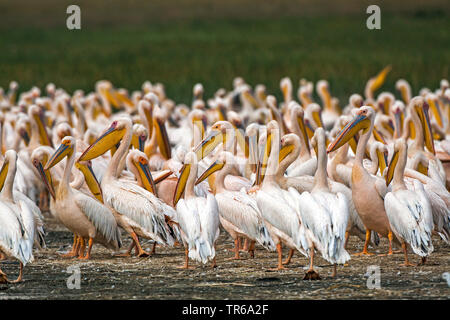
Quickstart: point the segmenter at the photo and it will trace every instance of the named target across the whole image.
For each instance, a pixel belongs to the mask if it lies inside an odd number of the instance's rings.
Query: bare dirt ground
[[[111,252],[99,245],[94,245],[91,261],[59,258],[59,253],[69,251],[73,235],[48,218],[47,223],[47,249],[35,253],[36,261],[25,267],[24,282],[17,284],[0,285],[0,299],[214,299],[418,299],[450,299],[450,289],[442,276],[444,272],[450,272],[450,247],[438,238],[434,238],[435,252],[430,256],[426,265],[415,267],[402,267],[398,265],[403,262],[403,254],[398,253],[391,256],[352,256],[348,266],[339,266],[337,278],[331,278],[332,267],[322,258],[317,258],[316,267],[322,278],[320,281],[302,281],[308,261],[306,258],[296,253],[290,265],[283,271],[268,271],[276,266],[277,256],[275,252],[269,252],[257,246],[255,258],[251,260],[247,253],[242,253],[242,261],[229,260],[234,254],[228,250],[232,248],[232,239],[223,231],[217,243],[217,269],[212,269],[210,265],[204,266],[192,262],[193,270],[181,270],[176,267],[183,264],[184,252],[183,247],[169,248],[157,247],[154,255],[148,258],[125,257],[113,257]],[[368,289],[366,272],[369,265],[380,265],[381,275],[381,289]],[[81,270],[81,289],[67,289],[67,279],[72,275],[67,272],[67,268],[77,264]],[[0,267],[11,279],[18,275],[18,263],[14,261],[1,261]],[[359,252],[364,244],[357,238],[351,237],[348,248],[350,253]],[[387,252],[387,239],[382,239],[380,246],[372,251],[379,254]],[[417,263],[421,260],[411,252],[410,257],[411,262]],[[128,247],[130,240],[125,234],[123,250]],[[146,249],[150,251],[152,243],[144,243]],[[284,257],[288,254],[285,248]]]

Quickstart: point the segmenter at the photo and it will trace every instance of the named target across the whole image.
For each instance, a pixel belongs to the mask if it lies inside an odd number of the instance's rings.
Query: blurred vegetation
[[[0,0],[0,86],[7,87],[10,80],[17,80],[24,91],[34,85],[43,88],[49,81],[70,91],[80,89],[92,91],[97,80],[110,79],[116,87],[124,87],[130,90],[138,89],[145,80],[163,83],[169,96],[179,102],[191,102],[193,84],[203,82],[208,97],[220,87],[230,89],[233,77],[241,76],[252,85],[264,83],[270,92],[280,96],[279,81],[284,75],[292,78],[296,90],[300,78],[316,81],[323,78],[329,80],[332,93],[341,99],[341,104],[345,104],[350,94],[363,91],[366,80],[390,63],[392,70],[383,89],[393,91],[396,79],[403,78],[409,80],[416,94],[421,87],[437,88],[442,78],[449,78],[450,54],[450,25],[448,1],[397,1],[381,2],[382,14],[382,30],[367,30],[365,7],[381,1],[327,1],[323,0],[273,1],[238,0],[220,1],[192,0],[170,1],[154,0],[146,2],[137,0],[115,1],[71,1],[42,0],[32,4],[24,0],[8,1]],[[79,4],[82,11],[82,29],[69,31],[65,25],[65,8],[70,4]]]

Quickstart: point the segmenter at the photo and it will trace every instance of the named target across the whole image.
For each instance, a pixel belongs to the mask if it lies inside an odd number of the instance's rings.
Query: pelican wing
[[[26,253],[24,253],[20,244],[25,233],[24,227],[20,221],[18,216],[12,211],[10,207],[2,202],[0,202],[0,226],[2,226],[0,229],[0,250],[9,256],[13,256],[25,264],[27,263]]]
[[[101,203],[97,200],[78,191],[74,190],[74,198],[77,205],[86,216],[90,222],[94,225],[97,231],[109,242],[120,243],[120,233],[115,219],[110,209],[106,206]]]
[[[31,262],[34,260],[33,255],[33,247],[35,236],[35,228],[36,228],[34,215],[30,207],[23,200],[19,200],[17,206],[18,206],[25,232],[21,240],[20,244],[25,258],[27,262]]]
[[[36,244],[41,248],[46,248],[45,240],[44,238],[45,234],[44,225],[44,218],[38,206],[30,199],[26,195],[16,189],[13,194],[15,202],[23,201],[26,206],[32,211],[34,217],[35,231],[35,236]]]
[[[309,231],[308,234],[312,239],[314,245],[322,254],[325,257],[327,253],[326,244],[332,232],[332,222],[330,217],[327,213],[326,210],[320,203],[312,193],[306,192],[302,193],[298,202],[300,209],[301,220],[304,228]]]
[[[206,206],[199,208],[200,221],[202,228],[202,233],[204,238],[210,243],[211,247],[213,247],[214,243],[219,236],[219,228],[220,224],[219,215],[219,207],[216,199],[211,192],[206,199]]]
[[[150,237],[161,244],[173,245],[174,241],[165,220],[165,212],[170,217],[176,217],[176,213],[173,208],[166,205],[151,193],[133,183],[121,180],[115,180],[102,186],[105,201],[118,212],[128,218],[146,231]]]
[[[202,198],[193,198],[191,199],[181,199],[177,204],[177,210],[179,225],[185,236],[184,242],[187,242],[190,258],[200,262],[206,263],[211,253],[210,245],[203,239],[201,231],[201,226],[199,212],[199,208],[202,206],[206,206],[206,199]]]
[[[314,157],[302,163],[300,159],[299,159],[292,163],[288,169],[287,170],[287,174],[289,177],[308,176],[313,176],[317,169],[317,158]]]
[[[293,198],[286,194],[280,189],[275,191],[275,188],[267,189],[264,188],[257,193],[256,198],[258,206],[261,210],[261,213],[264,219],[270,224],[292,238],[293,242],[298,250],[302,252],[303,251],[300,236],[300,230],[301,222],[297,210],[297,204]],[[296,192],[293,188],[289,188]]]
[[[250,239],[258,241],[262,246],[268,249],[273,249],[274,245],[273,241],[270,237],[255,199],[243,192],[229,191],[216,194],[217,201],[220,215],[225,219],[243,231]]]
[[[433,227],[432,222],[428,216],[431,216],[431,208],[427,199],[418,192],[406,190],[400,190],[395,192],[390,192],[386,195],[385,202],[386,213],[393,231],[398,236],[409,244],[414,252],[422,257],[430,254],[433,250],[433,246],[431,240],[431,234]]]

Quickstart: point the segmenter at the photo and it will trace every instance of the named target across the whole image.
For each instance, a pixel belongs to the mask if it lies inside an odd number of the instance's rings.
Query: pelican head
[[[260,104],[264,102],[267,96],[266,92],[266,88],[264,85],[260,84],[259,84],[255,86],[255,96],[257,100],[258,100]]]
[[[411,98],[411,88],[409,84],[406,80],[402,79],[400,79],[396,82],[395,86],[398,91],[400,91],[401,96],[404,102],[405,103],[409,103],[409,102]]]
[[[44,117],[45,117],[44,111],[45,110],[36,105],[31,105],[28,110],[28,116],[32,119],[33,119],[34,124],[37,126],[41,144],[44,145],[53,146],[46,129]]]
[[[229,135],[234,136],[234,127],[230,122],[226,121],[218,121],[212,126],[210,131],[208,135],[192,150],[196,153],[198,161],[209,155],[215,148],[218,145],[226,140]]]
[[[201,135],[202,139],[206,131],[207,125],[207,117],[205,112],[201,109],[193,109],[190,113],[189,111],[188,118],[190,119],[190,123],[191,123],[199,129],[201,133]]]
[[[331,99],[331,95],[329,91],[329,86],[328,81],[324,80],[321,80],[317,82],[316,86],[316,90],[318,94],[321,98],[323,102],[325,108],[330,109],[332,106]]]
[[[67,156],[70,157],[73,153],[76,148],[76,139],[70,136],[68,136],[63,138],[60,145],[56,151],[55,151],[46,164],[43,170],[47,170],[54,166]]]
[[[192,170],[197,170],[197,157],[195,153],[196,152],[189,152],[185,155],[183,167],[181,169],[179,177],[174,195],[173,203],[174,205],[175,206],[183,194],[185,190],[191,171]]]
[[[380,88],[383,84],[385,80],[387,75],[390,71],[392,66],[388,65],[390,66],[385,67],[381,72],[374,77],[370,78],[366,85],[365,92],[365,94],[367,98],[371,98],[373,96],[373,92]]]
[[[403,127],[405,106],[403,102],[399,100],[396,100],[392,106],[392,112],[394,116],[395,122],[395,128],[394,133],[396,134],[396,138],[399,138],[401,134],[401,131]]]
[[[364,101],[363,97],[361,95],[357,94],[352,94],[349,99],[350,106],[352,106],[354,108],[359,108],[363,105]]]
[[[375,115],[375,111],[369,106],[363,106],[355,112],[356,116],[343,128],[332,143],[328,146],[327,153],[337,150],[339,148],[347,142],[353,137],[361,130],[363,130],[363,134],[367,132],[370,128],[373,122]]]
[[[297,121],[298,125],[300,129],[300,134],[302,134],[304,140],[306,145],[307,150],[309,150],[309,138],[307,133],[307,129],[305,125],[304,116],[304,110],[297,102],[293,101],[289,104],[289,108],[291,115],[291,121]]]
[[[388,115],[392,104],[395,100],[395,98],[393,94],[389,92],[383,92],[378,96],[377,101],[378,108],[380,109],[383,114]]]
[[[100,184],[97,179],[92,168],[92,163],[89,159],[88,161],[80,161],[75,163],[76,168],[80,171],[81,171],[84,177],[84,179],[88,187],[91,192],[99,201],[103,203],[103,197],[101,188]],[[77,156],[81,155],[81,153],[77,152]]]
[[[300,152],[300,139],[296,134],[290,133],[291,134],[287,134],[282,137],[280,142],[281,144],[281,148],[279,154],[279,162],[283,161],[286,157],[294,152],[294,158],[298,157],[298,155]]]
[[[131,143],[134,148],[138,150],[143,152],[144,151],[145,141],[147,140],[148,136],[148,132],[144,125],[142,125],[137,123],[133,125],[133,134]]]
[[[24,141],[27,147],[30,141],[31,129],[31,124],[27,115],[20,115],[18,119],[15,128],[17,132]]]
[[[102,155],[109,150],[116,146],[121,140],[124,136],[127,130],[131,130],[132,126],[131,119],[123,117],[117,120],[113,121],[109,128],[92,144],[89,146],[81,156],[78,161],[91,160]]]
[[[438,125],[442,128],[444,125],[440,107],[439,106],[438,97],[435,93],[430,93],[425,96],[425,99],[430,108],[430,110],[434,117]]]
[[[53,154],[54,150],[53,148],[46,146],[40,146],[33,151],[31,155],[31,160],[33,165],[36,169],[45,185],[47,189],[53,198],[55,198],[55,192],[51,175],[49,170],[45,171],[44,167],[47,163],[50,156]]]
[[[55,131],[57,135],[58,139],[62,140],[64,137],[69,136],[73,136],[73,134],[72,127],[66,122],[61,122],[56,126]]]
[[[134,172],[136,176],[141,182],[143,187],[147,190],[151,192],[156,195],[156,188],[149,166],[149,162],[146,154],[138,150],[135,149],[130,151],[126,159],[127,163],[127,167],[137,172]]]
[[[0,170],[0,191],[2,190],[6,179],[10,164],[11,163],[15,163],[17,159],[17,151],[11,149],[5,152],[5,159],[1,169]]]
[[[435,154],[434,142],[431,125],[428,113],[429,106],[424,98],[420,96],[412,98],[409,105],[411,111],[416,113],[421,123],[425,146],[429,151]]]
[[[203,174],[197,179],[195,183],[196,185],[200,183],[209,177],[213,173],[222,169],[228,164],[233,164],[234,160],[234,159],[233,155],[229,152],[225,151],[222,151],[218,156],[215,162],[212,163],[209,168],[207,168]],[[181,180],[181,175],[180,178]]]
[[[198,83],[194,85],[193,90],[194,99],[202,99],[204,91],[203,85],[200,83]]]
[[[166,128],[165,123],[168,117],[166,113],[160,108],[155,108],[154,112],[153,123],[154,127],[156,131],[156,138],[159,149],[162,156],[167,160],[171,158],[171,147]]]
[[[394,150],[391,161],[390,162],[387,171],[386,175],[385,173],[386,186],[388,186],[392,180],[394,175],[395,168],[399,162],[399,159],[403,164],[403,162],[406,163],[406,159],[401,159],[400,158],[401,155],[405,158],[407,157],[407,149],[408,147],[405,139],[400,138],[395,141],[394,146]]]
[[[312,84],[308,83],[304,84],[300,84],[300,86],[298,90],[298,94],[297,94],[300,101],[303,105],[307,105],[313,102],[312,98],[312,94],[313,88]]]
[[[291,99],[292,101],[292,87],[293,87],[291,79],[288,77],[284,77],[286,78],[282,78],[280,82],[280,87],[283,95],[284,101],[289,102]]]
[[[309,118],[310,122],[312,120],[316,125],[316,127],[324,127],[321,114],[321,110],[320,106],[316,103],[310,103],[306,108],[306,117]]]

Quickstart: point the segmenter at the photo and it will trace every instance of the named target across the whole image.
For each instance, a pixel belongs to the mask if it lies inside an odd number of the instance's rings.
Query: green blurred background
[[[283,76],[290,76],[296,89],[300,78],[316,81],[323,78],[329,80],[332,94],[340,98],[343,105],[351,93],[363,91],[366,81],[388,64],[393,65],[383,89],[394,91],[394,83],[399,77],[409,80],[416,94],[421,87],[437,88],[442,78],[449,78],[450,52],[450,0],[414,1],[299,0],[295,1],[219,0],[150,0],[106,0],[76,1],[54,0],[27,1],[23,0],[8,1],[0,0],[0,86],[6,88],[11,80],[19,81],[21,90],[28,90],[33,84],[43,88],[49,81],[71,92],[77,89],[92,91],[97,80],[108,79],[117,87],[124,87],[132,91],[140,88],[145,80],[164,83],[169,97],[178,102],[191,102],[192,88],[197,81],[203,83],[208,97],[220,87],[230,89],[233,77],[242,76],[249,84],[265,83],[269,92],[280,97],[279,82]],[[66,25],[66,9],[71,3],[81,6],[81,30],[67,30]],[[366,7],[374,3],[381,7],[381,30],[367,30],[366,25]]]

